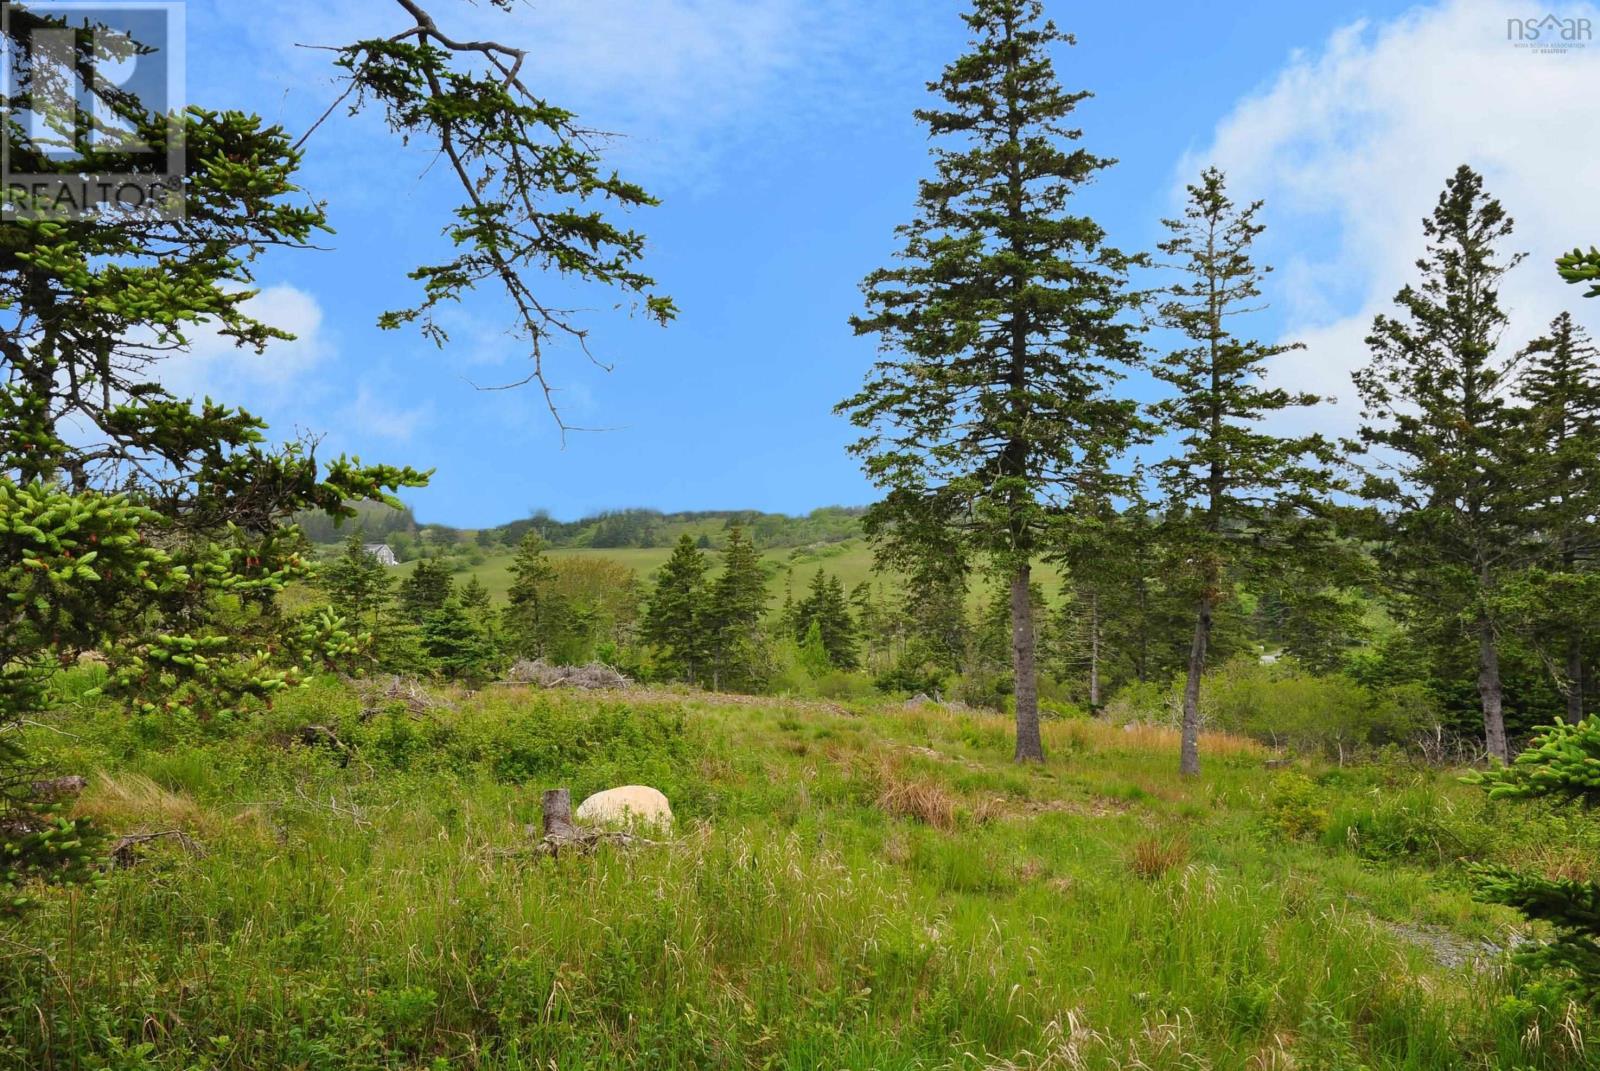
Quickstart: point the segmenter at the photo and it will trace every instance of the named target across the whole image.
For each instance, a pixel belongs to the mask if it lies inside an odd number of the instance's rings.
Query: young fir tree
[[[492,650],[499,651],[498,622],[490,593],[477,576],[473,574],[459,591],[458,598],[463,610],[475,626],[483,633]]]
[[[359,625],[375,632],[382,627],[385,611],[391,602],[395,579],[389,569],[366,550],[363,533],[358,530],[350,533],[339,556],[323,566],[318,573],[318,586],[328,595],[330,603],[337,612]]]
[[[708,563],[691,536],[684,534],[680,538],[667,562],[662,566],[645,612],[641,632],[645,641],[655,649],[657,663],[663,670],[692,684],[707,662],[709,649],[708,596],[705,578]]]
[[[478,684],[488,677],[495,654],[485,632],[466,612],[458,599],[451,595],[438,607],[425,612],[421,623],[422,647],[438,673],[448,679]]]
[[[871,582],[863,580],[850,590],[849,599],[863,652],[862,662],[869,672],[881,670],[889,664],[889,655],[901,623],[881,588],[875,592]]]
[[[1368,635],[1363,619],[1365,607],[1354,589],[1371,578],[1365,575],[1370,561],[1347,545],[1325,555],[1308,555],[1284,562],[1256,584],[1255,632],[1265,643],[1274,644],[1303,667],[1318,675],[1336,672]]]
[[[1600,1003],[1600,882],[1519,871],[1507,866],[1491,864],[1474,868],[1479,896],[1516,908],[1530,919],[1548,923],[1555,933],[1552,940],[1531,943],[1517,951],[1515,959],[1526,967],[1550,972],[1556,989],[1592,1007]],[[1591,809],[1600,803],[1600,715],[1591,715],[1577,724],[1558,724],[1547,728],[1513,764],[1464,778],[1487,788],[1492,798],[1576,801]]]
[[[1550,649],[1566,701],[1566,721],[1575,724],[1584,718],[1585,668],[1585,637],[1600,608],[1600,576],[1593,568],[1593,558],[1600,540],[1600,392],[1600,353],[1565,311],[1551,323],[1548,335],[1527,346],[1516,393],[1524,408],[1520,414],[1524,438],[1523,479],[1530,492],[1529,525],[1539,534],[1540,548],[1536,569],[1529,572],[1522,599],[1532,620],[1531,637],[1539,649]]]
[[[766,660],[761,624],[768,600],[766,581],[759,553],[738,525],[730,528],[723,556],[723,568],[710,587],[706,616],[710,642],[712,689],[717,690],[727,684],[746,689],[755,683]]]
[[[1264,228],[1256,221],[1261,202],[1238,207],[1228,198],[1222,173],[1211,167],[1190,187],[1183,219],[1163,221],[1172,236],[1158,247],[1184,274],[1159,309],[1163,325],[1182,335],[1186,342],[1154,364],[1154,374],[1173,388],[1174,394],[1152,406],[1153,416],[1179,436],[1174,455],[1160,464],[1158,477],[1164,498],[1164,538],[1177,559],[1187,564],[1194,628],[1186,667],[1180,769],[1186,776],[1199,773],[1200,685],[1211,641],[1214,613],[1238,575],[1264,575],[1300,542],[1282,537],[1286,526],[1303,529],[1303,519],[1334,486],[1332,446],[1320,436],[1277,436],[1261,430],[1262,419],[1290,408],[1316,405],[1318,398],[1264,385],[1268,361],[1300,346],[1266,344],[1241,336],[1236,319],[1260,308],[1261,285],[1268,270],[1251,260],[1251,245]]]
[[[1507,319],[1498,302],[1499,281],[1522,257],[1503,257],[1496,246],[1512,233],[1512,220],[1484,190],[1481,177],[1464,164],[1448,181],[1431,216],[1422,222],[1428,248],[1417,264],[1422,279],[1397,293],[1398,316],[1379,315],[1367,340],[1373,361],[1354,376],[1364,404],[1361,441],[1374,450],[1375,468],[1363,483],[1362,495],[1386,512],[1386,531],[1380,559],[1389,578],[1415,605],[1439,620],[1463,624],[1477,647],[1477,684],[1487,750],[1502,762],[1509,758],[1503,710],[1500,625],[1493,612],[1499,587],[1523,553],[1524,531],[1512,415],[1505,396],[1507,367],[1496,351]]]
[[[524,657],[541,659],[549,656],[559,635],[565,631],[566,604],[554,588],[556,573],[545,552],[543,538],[535,531],[529,530],[520,541],[510,569],[512,580],[507,596],[508,604],[502,616],[507,645],[511,652]]]
[[[851,670],[860,667],[856,624],[850,612],[850,604],[839,578],[820,569],[814,576],[806,596],[796,607],[796,639],[803,643],[814,625],[817,629],[831,665],[836,669]]]
[[[934,139],[935,177],[921,183],[915,218],[898,231],[906,242],[898,265],[871,273],[863,285],[869,312],[853,321],[857,333],[878,335],[886,355],[858,394],[839,405],[866,434],[853,448],[887,498],[868,512],[865,526],[891,565],[904,550],[931,547],[985,557],[1009,579],[1018,761],[1042,761],[1030,588],[1032,563],[1045,547],[1054,507],[1091,446],[1114,453],[1131,440],[1137,408],[1108,394],[1122,367],[1138,361],[1139,345],[1125,318],[1128,257],[1107,246],[1101,226],[1069,211],[1071,195],[1110,163],[1077,146],[1071,115],[1086,93],[1064,91],[1057,80],[1050,50],[1073,39],[1043,19],[1038,0],[975,0],[964,18],[972,34],[971,48],[930,85],[940,103],[916,113]]]
[[[398,599],[402,612],[412,622],[420,624],[428,613],[440,609],[454,594],[453,580],[443,558],[436,555],[430,555],[417,560],[412,572],[401,581],[398,590]]]
[[[932,558],[904,576],[900,598],[894,602],[881,597],[874,601],[872,618],[858,620],[866,630],[869,619],[879,632],[886,663],[874,681],[881,690],[935,696],[943,690],[947,678],[961,670],[971,632],[966,613],[967,577],[957,565]]]

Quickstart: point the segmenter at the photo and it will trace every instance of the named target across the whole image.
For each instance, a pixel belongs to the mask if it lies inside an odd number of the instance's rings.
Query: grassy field
[[[781,548],[764,551],[761,558],[769,570],[769,587],[775,600],[780,600],[787,585],[792,584],[798,598],[818,568],[839,576],[848,591],[864,581],[876,584],[882,577],[874,572],[872,550],[863,539],[801,548]],[[627,566],[647,582],[671,554],[671,546],[644,548],[556,548],[546,551],[551,559],[585,556],[609,558]],[[487,556],[484,562],[456,575],[458,584],[470,576],[475,574],[495,598],[503,598],[511,583],[512,551],[501,550]],[[1043,587],[1047,597],[1054,600],[1061,581],[1060,570],[1047,562],[1035,566],[1035,578]],[[991,595],[990,587],[980,582],[973,585],[971,595],[975,605]],[[715,573],[721,559],[717,551],[706,551]],[[404,562],[394,570],[401,577],[412,569],[412,564]]]
[[[415,710],[330,682],[290,695],[260,722],[204,725],[110,718],[71,683],[61,715],[30,735],[55,766],[92,775],[78,806],[113,831],[184,832],[152,841],[97,889],[45,892],[37,908],[7,926],[0,964],[0,1067],[210,1069],[973,1068],[1307,1069],[1586,1068],[1600,1056],[1570,1009],[1541,1010],[1517,996],[1501,948],[1514,939],[1514,916],[1470,899],[1461,860],[1491,857],[1571,874],[1594,873],[1600,836],[1592,819],[1488,802],[1445,771],[1268,767],[1269,755],[1249,741],[1210,735],[1203,778],[1176,778],[1176,739],[1165,730],[1065,720],[1046,724],[1047,765],[1015,769],[1004,719],[935,707],[861,706],[650,691],[578,696],[499,688]],[[672,798],[677,828],[660,842],[550,860],[531,850],[540,789],[565,784],[575,797],[622,783],[652,783]],[[341,747],[302,745],[299,730],[310,722],[332,728]]]

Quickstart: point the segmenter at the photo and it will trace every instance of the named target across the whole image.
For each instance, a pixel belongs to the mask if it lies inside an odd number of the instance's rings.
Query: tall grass
[[[1596,1058],[1582,1019],[1511,997],[1514,976],[1446,967],[1404,937],[1402,923],[1503,938],[1512,917],[1470,901],[1436,852],[1383,861],[1336,838],[1289,840],[1271,832],[1262,750],[1247,741],[1208,736],[1206,779],[1179,781],[1172,735],[1075,721],[1046,727],[1051,760],[1036,771],[1011,766],[1005,719],[947,712],[726,704],[702,697],[459,696],[431,715],[369,711],[331,684],[290,698],[262,725],[152,728],[79,711],[39,738],[59,762],[102,771],[81,805],[114,830],[185,828],[204,852],[153,842],[137,867],[110,873],[98,889],[45,893],[40,909],[8,925],[0,958],[0,1067],[209,1069],[624,1068],[1574,1068]],[[643,780],[672,797],[678,829],[665,843],[547,860],[530,850],[539,789],[565,783],[577,793]],[[1424,795],[1451,821],[1471,819],[1449,779],[1396,787],[1349,772],[1314,790],[1416,815]],[[308,721],[333,725],[356,758],[298,744],[289,728]],[[1555,828],[1542,821],[1523,830],[1531,844]]]

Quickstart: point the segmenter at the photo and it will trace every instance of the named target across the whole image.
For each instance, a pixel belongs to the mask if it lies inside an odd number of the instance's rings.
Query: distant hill
[[[358,517],[337,528],[324,514],[305,514],[297,520],[310,542],[323,545],[341,542],[352,527],[359,527],[368,540],[389,542],[403,558],[423,543],[444,545],[473,543],[486,549],[515,546],[529,530],[537,531],[552,548],[641,549],[668,547],[686,533],[707,548],[718,548],[725,544],[728,530],[738,524],[763,548],[790,548],[842,542],[861,536],[860,520],[865,507],[823,507],[801,516],[742,510],[664,512],[643,508],[606,511],[574,521],[558,521],[542,511],[508,524],[484,529],[467,529],[438,524],[420,524],[409,509],[398,510],[363,502],[357,506]]]

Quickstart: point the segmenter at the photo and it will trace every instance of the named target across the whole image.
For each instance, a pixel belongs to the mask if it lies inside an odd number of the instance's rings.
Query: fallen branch
[[[136,849],[148,843],[159,839],[174,838],[192,856],[204,856],[204,851],[188,834],[181,830],[173,829],[164,831],[128,834],[121,836],[113,843],[108,856],[109,863],[112,869],[120,869],[133,866],[138,860]]]
[[[80,775],[70,775],[31,782],[30,787],[31,798],[38,803],[53,804],[78,795],[87,787],[87,779]]]

